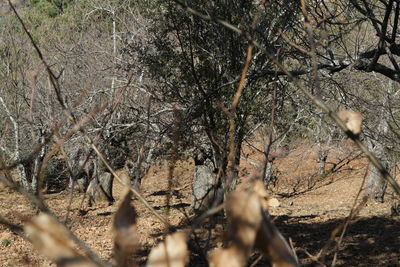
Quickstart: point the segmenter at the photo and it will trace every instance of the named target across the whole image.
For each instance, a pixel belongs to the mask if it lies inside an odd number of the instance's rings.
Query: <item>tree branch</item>
[[[362,58],[373,58],[376,53],[379,53],[379,55],[382,55],[387,53],[385,49],[384,48],[380,49],[381,48],[377,48],[361,53],[359,56]],[[392,44],[391,46],[390,44],[389,50],[390,50],[392,54],[399,56],[400,56],[400,45],[398,44]]]
[[[378,63],[372,65],[372,69],[371,67],[370,69],[371,63],[369,60],[365,59],[359,59],[353,65],[355,69],[367,72],[371,72],[372,71],[377,72],[397,82],[400,82],[400,74],[399,72],[388,67],[382,64]]]

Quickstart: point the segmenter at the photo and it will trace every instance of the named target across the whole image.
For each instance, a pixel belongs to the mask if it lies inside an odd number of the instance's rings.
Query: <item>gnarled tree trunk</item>
[[[111,173],[107,172],[102,173],[99,177],[95,177],[90,183],[87,190],[87,194],[89,195],[89,201],[88,203],[91,207],[94,203],[99,202],[107,202],[111,205],[114,201],[114,199],[112,195],[112,188],[114,177]]]
[[[366,189],[365,194],[376,201],[384,202],[384,196],[387,186],[387,182],[382,176],[377,168],[371,164],[370,165],[369,173],[368,175],[366,185]],[[388,166],[388,160],[385,154],[384,148],[382,144],[377,143],[374,148],[372,144],[373,143],[369,142],[369,149],[372,150],[381,162],[386,169]]]

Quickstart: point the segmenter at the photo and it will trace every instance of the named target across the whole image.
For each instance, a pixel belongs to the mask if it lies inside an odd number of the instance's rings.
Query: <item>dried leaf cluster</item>
[[[267,194],[260,180],[254,180],[250,186],[245,187],[241,190],[236,191],[229,194],[226,200],[226,213],[229,223],[227,233],[230,244],[227,248],[216,249],[210,253],[209,261],[211,266],[215,267],[230,266],[245,266],[255,247],[258,250],[265,256],[269,258],[274,266],[299,266],[297,258],[279,231],[271,221],[268,212],[264,207],[268,207]]]
[[[271,221],[267,211],[268,205],[268,196],[260,180],[254,180],[246,186],[228,194],[225,204],[225,208],[228,221],[227,235],[228,243],[227,247],[212,250],[209,254],[209,264],[214,267],[225,266],[245,266],[254,249],[255,248],[271,260],[274,266],[298,266],[297,258],[283,237]],[[74,267],[107,266],[110,264],[99,261],[89,256],[84,256],[79,253],[71,237],[70,231],[50,215],[43,213],[26,223],[24,229],[28,238],[38,250],[53,261],[59,266]],[[114,217],[113,227],[114,235],[114,258],[117,266],[136,266],[133,255],[139,245],[140,238],[137,231],[137,212],[131,203],[132,193],[128,189],[119,205],[118,209]],[[187,244],[188,232],[182,231],[166,236],[165,240],[152,249],[148,257],[147,267],[160,267],[167,266],[182,267],[189,263],[189,253]]]
[[[68,267],[112,266],[110,264],[97,261],[88,257],[83,256],[78,252],[67,228],[50,215],[42,213],[26,223],[24,229],[27,236],[34,246],[44,255],[53,261],[59,266]],[[114,217],[113,229],[114,233],[114,256],[117,266],[137,266],[132,257],[138,247],[140,238],[137,232],[137,213],[135,209],[131,204],[132,193],[128,189],[122,200]],[[155,267],[168,266],[185,266],[189,259],[186,241],[186,234],[182,232],[178,232],[166,237],[166,240],[151,250],[147,266]]]
[[[361,127],[363,118],[361,114],[358,112],[351,110],[340,110],[338,113],[338,117],[344,122],[346,126],[353,134],[357,136],[360,135],[361,131]]]

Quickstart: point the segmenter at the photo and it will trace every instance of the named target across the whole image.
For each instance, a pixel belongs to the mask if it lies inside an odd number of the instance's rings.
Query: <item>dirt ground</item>
[[[295,149],[291,149],[289,155],[276,161],[274,175],[270,185],[270,195],[280,200],[280,206],[269,210],[277,226],[286,238],[291,240],[302,265],[315,266],[331,265],[334,258],[337,266],[400,266],[400,217],[391,215],[391,206],[395,198],[392,190],[388,188],[384,204],[369,200],[348,226],[339,247],[337,247],[338,238],[330,239],[331,233],[345,221],[355,203],[359,204],[363,195],[356,199],[369,165],[351,145],[346,143],[340,148],[332,148],[328,157],[326,170],[333,169],[321,177],[318,173],[318,163],[316,159],[316,148],[302,144]],[[141,192],[153,208],[165,216],[169,213],[170,223],[176,228],[184,228],[188,226],[187,219],[190,215],[191,183],[194,172],[194,164],[189,161],[179,161],[176,166],[172,186],[172,195],[170,209],[166,206],[168,167],[167,162],[153,167],[143,181]],[[66,224],[81,239],[104,259],[112,262],[113,240],[112,219],[117,207],[117,203],[110,206],[100,204],[90,208],[86,207],[87,213],[83,215],[79,213],[82,198],[81,194],[76,193],[72,197],[69,217]],[[36,252],[30,243],[0,225],[0,266],[56,266]],[[165,228],[152,213],[135,199],[133,202],[139,214],[138,227],[141,245],[136,254],[131,257],[142,267],[150,249],[162,239]],[[13,222],[19,224],[33,216],[36,212],[24,198],[8,189],[0,186],[0,215]],[[222,231],[224,227],[224,221],[222,217],[217,220],[217,224],[211,231],[211,244],[200,243],[200,249],[194,245],[189,266],[207,266],[206,261],[199,251],[222,244]],[[71,193],[65,191],[60,193],[44,194],[44,200],[61,221],[65,221]],[[262,156],[253,149],[246,147],[240,170],[243,180],[254,170],[254,164],[257,164]],[[121,185],[115,181],[113,191],[117,202],[122,191]],[[249,261],[249,267],[258,256],[256,252]],[[266,261],[262,260],[255,266],[266,266]]]

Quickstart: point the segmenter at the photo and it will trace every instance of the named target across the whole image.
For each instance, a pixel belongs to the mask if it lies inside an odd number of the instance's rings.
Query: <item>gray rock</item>
[[[223,192],[218,187],[216,179],[216,174],[214,174],[211,167],[203,165],[195,166],[195,173],[192,188],[192,198],[193,196],[191,207],[196,211],[203,211],[211,208],[215,201],[217,196],[218,196]]]
[[[85,192],[86,188],[88,187],[87,184],[87,178],[85,177],[83,177],[76,180],[76,187],[77,191],[81,193]]]

